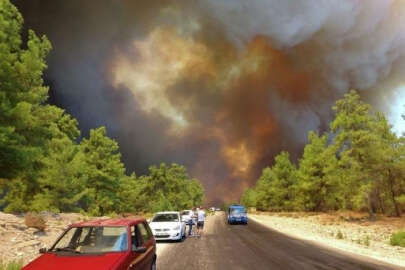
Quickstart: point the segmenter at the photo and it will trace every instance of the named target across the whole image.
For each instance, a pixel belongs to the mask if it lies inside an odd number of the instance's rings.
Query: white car
[[[181,217],[183,221],[187,224],[189,224],[190,221],[193,221],[193,215],[194,215],[192,210],[183,210],[181,213]]]
[[[176,212],[159,212],[154,215],[149,224],[149,225],[156,240],[175,240],[180,241],[185,239],[186,235],[185,230],[186,226],[185,222],[182,221],[181,217],[180,212]]]

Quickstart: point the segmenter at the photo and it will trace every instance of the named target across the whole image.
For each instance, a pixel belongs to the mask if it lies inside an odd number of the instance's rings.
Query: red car
[[[106,219],[79,223],[70,225],[68,229],[62,234],[50,249],[40,249],[42,255],[24,267],[23,270],[87,270],[91,269],[104,270],[125,270],[129,269],[144,270],[152,270],[156,269],[156,246],[154,238],[145,218],[125,219]]]

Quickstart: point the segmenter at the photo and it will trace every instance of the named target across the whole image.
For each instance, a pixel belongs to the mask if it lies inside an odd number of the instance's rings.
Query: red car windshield
[[[84,254],[114,252],[122,252],[128,250],[127,237],[127,232],[126,227],[99,227],[96,226],[92,227],[77,227],[69,229],[57,243],[52,247],[51,252],[64,252],[82,254]]]

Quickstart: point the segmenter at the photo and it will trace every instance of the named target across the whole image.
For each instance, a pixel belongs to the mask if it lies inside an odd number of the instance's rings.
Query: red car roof
[[[146,221],[146,219],[141,217],[135,217],[133,218],[124,218],[106,219],[102,219],[87,221],[76,223],[69,226],[71,227],[77,227],[98,226],[127,226],[135,224]]]

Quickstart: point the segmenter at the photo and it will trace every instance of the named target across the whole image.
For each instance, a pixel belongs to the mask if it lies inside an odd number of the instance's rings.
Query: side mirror
[[[140,246],[142,247],[137,247],[133,249],[134,252],[139,253],[145,253],[147,250],[148,249],[144,246]]]
[[[40,248],[39,251],[40,254],[43,254],[47,252],[47,248]]]

